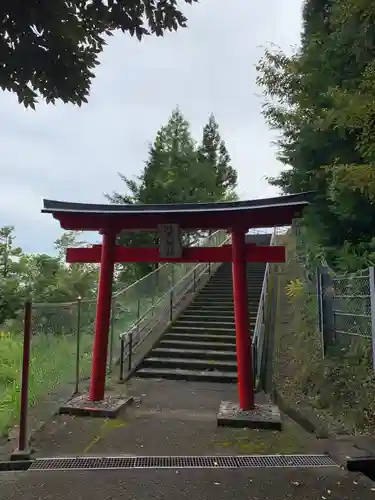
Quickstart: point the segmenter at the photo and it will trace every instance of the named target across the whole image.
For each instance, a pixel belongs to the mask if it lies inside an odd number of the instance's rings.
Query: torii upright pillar
[[[92,374],[90,388],[90,401],[101,401],[104,397],[109,335],[112,299],[112,285],[114,270],[115,252],[116,234],[111,231],[103,231],[99,281],[98,290],[95,331],[92,366]]]
[[[253,380],[252,361],[251,344],[249,328],[248,303],[247,269],[245,232],[242,230],[234,229],[232,232],[232,258],[233,280],[233,290],[235,321],[236,337],[236,347],[238,371],[238,383],[239,405],[241,410],[250,410],[254,408],[254,399]]]

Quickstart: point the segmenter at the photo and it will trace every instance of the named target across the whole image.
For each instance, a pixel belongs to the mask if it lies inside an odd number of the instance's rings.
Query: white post
[[[373,368],[375,372],[375,268],[370,266],[369,270],[370,284],[369,282],[370,288],[371,311],[372,338],[372,350]]]

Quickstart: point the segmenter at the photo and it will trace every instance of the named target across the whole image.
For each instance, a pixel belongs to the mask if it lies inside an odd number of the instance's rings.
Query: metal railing
[[[253,367],[253,374],[254,386],[257,387],[260,381],[262,368],[265,352],[266,343],[265,341],[266,325],[269,308],[269,295],[270,281],[272,269],[272,265],[267,262],[265,270],[262,287],[256,319],[252,339]],[[272,233],[269,233],[269,230],[255,230],[258,231],[251,234],[271,234],[271,236],[270,245],[277,245],[277,237],[280,232],[280,228],[274,228]]]
[[[138,298],[136,309],[136,317],[132,323],[128,325],[125,331],[121,332],[118,336],[120,342],[119,351],[120,380],[124,380],[134,368],[134,357],[141,345],[152,335],[153,343],[157,338],[174,319],[197,291],[219,267],[221,263],[178,264],[165,264],[129,287],[127,291],[128,295],[133,293],[136,287],[148,288],[149,292],[143,309]],[[196,246],[210,246],[217,247],[230,242],[230,237],[226,231],[219,230],[213,233],[206,238],[197,242]],[[161,290],[157,285],[157,276],[161,272],[169,276]],[[148,286],[144,287],[146,282]]]

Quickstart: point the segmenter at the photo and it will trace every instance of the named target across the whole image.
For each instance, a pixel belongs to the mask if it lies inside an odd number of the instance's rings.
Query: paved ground
[[[117,419],[104,421],[96,418],[87,418],[60,416],[46,426],[42,433],[39,433],[33,443],[38,456],[121,454],[154,455],[261,454],[284,453],[311,453],[319,451],[319,442],[291,420],[284,418],[284,432],[278,431],[218,428],[215,419],[221,400],[237,400],[236,387],[230,384],[206,384],[191,382],[133,379],[126,392],[142,398],[140,403],[124,410]]]
[[[104,421],[97,419],[72,418],[64,416],[59,417],[45,427],[44,431],[36,435],[34,442],[38,456],[97,455],[106,454],[173,455],[318,453],[322,451],[322,442],[316,440],[292,421],[284,418],[285,428],[283,432],[278,432],[220,428],[216,427],[216,414],[220,401],[236,399],[236,387],[183,382],[133,380],[126,392],[142,397],[141,403],[124,411],[116,421]],[[273,500],[362,500],[375,499],[375,484],[363,480],[358,475],[350,474],[339,467],[309,469],[191,469],[100,471],[61,472],[57,471],[4,473],[0,474],[1,500],[63,500],[70,498],[77,500],[117,500],[123,498],[129,500],[175,500],[179,499],[210,500],[264,499]]]
[[[367,486],[358,483],[340,469],[323,473],[313,469],[295,470],[295,471],[275,469],[249,470],[151,470],[143,471],[138,469],[126,471],[82,472],[69,472],[23,473],[17,477],[9,475],[2,480],[0,475],[1,498],[5,500],[65,500],[69,498],[76,500],[181,500],[185,499],[204,500],[325,500],[369,500],[375,497],[375,493]]]

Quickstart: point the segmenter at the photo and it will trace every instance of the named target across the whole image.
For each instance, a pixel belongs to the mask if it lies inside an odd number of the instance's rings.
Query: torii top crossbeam
[[[289,225],[295,217],[299,217],[304,207],[309,203],[312,193],[308,192],[278,197],[245,201],[202,203],[175,204],[171,205],[164,204],[154,205],[144,204],[126,205],[104,204],[74,203],[44,199],[43,213],[49,213],[60,222],[61,227],[66,230],[101,231],[108,228],[116,232],[124,230],[131,231],[155,231],[160,224],[178,224],[181,229],[189,230],[206,229],[228,229],[235,227],[247,230],[251,228],[282,226]]]

